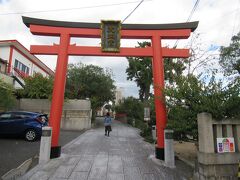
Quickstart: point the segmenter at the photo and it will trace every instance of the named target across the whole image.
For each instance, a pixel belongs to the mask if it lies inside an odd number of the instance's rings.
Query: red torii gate
[[[101,23],[91,23],[71,22],[55,21],[32,18],[27,17],[23,17],[23,21],[26,26],[30,28],[31,33],[35,35],[52,36],[60,36],[60,43],[52,45],[31,45],[30,51],[32,54],[51,55],[58,55],[52,100],[50,114],[50,125],[52,128],[51,158],[59,157],[61,152],[61,148],[58,143],[61,117],[63,104],[67,69],[68,59],[68,55],[78,56],[118,56],[125,57],[129,56],[140,57],[153,57],[153,72],[154,94],[155,98],[156,120],[157,136],[156,157],[159,159],[164,159],[164,129],[166,126],[167,117],[165,104],[162,90],[164,87],[164,73],[163,58],[169,57],[172,58],[185,58],[189,57],[189,49],[172,49],[161,47],[161,39],[187,39],[190,35],[198,26],[198,22],[167,24],[121,24],[121,38],[126,39],[151,39],[152,45],[151,47],[141,48],[120,47],[120,52],[116,53],[102,52],[100,47],[70,45],[70,38],[74,37],[97,38],[101,37]]]

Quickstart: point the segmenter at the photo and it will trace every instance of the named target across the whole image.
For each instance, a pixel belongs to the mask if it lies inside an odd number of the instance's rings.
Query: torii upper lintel
[[[83,28],[96,29],[100,29],[102,24],[98,23],[76,22],[60,21],[50,20],[40,19],[28,17],[23,16],[22,18],[24,23],[27,27],[30,27],[30,25],[36,25],[49,26],[56,27],[75,28]],[[197,21],[193,22],[182,23],[162,24],[124,24],[120,25],[123,27],[120,29],[129,30],[169,30],[186,29],[190,29],[192,33],[197,27],[199,22]]]

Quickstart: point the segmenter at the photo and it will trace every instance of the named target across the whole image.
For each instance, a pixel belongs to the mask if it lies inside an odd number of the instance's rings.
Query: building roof
[[[40,60],[35,56],[31,54],[29,50],[22,45],[21,43],[16,40],[0,40],[0,47],[8,46],[12,46],[19,51],[21,51],[19,52],[25,56],[25,57],[29,58],[32,63],[33,63],[49,75],[52,76],[54,76],[54,72],[46,65]]]
[[[1,58],[0,57],[0,62],[5,63],[3,64],[7,64],[7,60],[5,60]]]
[[[33,18],[22,16],[23,21],[26,26],[30,28],[30,24],[38,25],[51,26],[62,27],[81,28],[87,28],[100,29],[102,24],[98,23],[76,22],[58,21],[41,19]],[[199,22],[197,21],[193,22],[180,23],[164,24],[123,24],[121,25],[121,29],[144,30],[157,30],[184,29],[191,29],[192,33],[197,27]]]

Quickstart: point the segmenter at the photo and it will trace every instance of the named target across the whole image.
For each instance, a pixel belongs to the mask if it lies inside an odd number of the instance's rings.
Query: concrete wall
[[[28,58],[22,54],[24,52],[22,51],[21,51],[22,53],[19,52],[16,47],[20,45],[14,46],[13,47],[13,52],[12,56],[11,63],[10,71],[11,75],[15,75],[20,81],[24,82],[22,78],[14,69],[15,61],[17,60],[29,68],[29,75],[32,76],[35,74],[33,73],[40,73],[45,77],[49,76],[48,74],[39,67],[38,66],[33,60],[29,60],[29,58]],[[9,63],[10,50],[10,46],[7,42],[4,46],[4,43],[3,46],[0,46],[0,58],[7,61]],[[16,89],[21,88],[23,87],[15,81],[12,84]],[[21,46],[20,51],[22,48]],[[16,44],[18,44],[17,42]]]
[[[44,77],[48,77],[49,75],[44,71],[36,65],[33,63],[32,62],[32,67],[31,76],[33,76],[35,72],[36,73],[41,73]]]
[[[29,75],[32,76],[35,74],[33,73],[40,73],[45,77],[49,75],[45,72],[35,64],[32,62],[27,58],[17,51],[18,50],[13,49],[12,61],[12,65],[11,69],[13,69],[16,59],[17,60],[29,68]],[[14,71],[12,70],[11,70],[12,72]]]
[[[1,46],[0,49],[0,58],[4,59],[5,60],[9,61],[10,47],[8,46],[9,47]]]
[[[234,119],[226,119],[221,121],[217,121],[212,118],[211,114],[207,113],[199,113],[198,116],[198,134],[199,140],[198,161],[196,164],[195,170],[196,172],[194,178],[203,180],[214,179],[228,180],[233,179],[237,179],[238,168],[238,164],[240,159],[240,120]],[[235,152],[217,153],[217,144],[216,142],[217,138],[222,138],[225,137],[233,137],[235,142]]]
[[[68,130],[80,130],[87,129],[91,128],[91,113],[92,115],[91,108],[91,104],[89,100],[68,100],[64,103],[61,122],[61,129]],[[50,113],[50,106],[51,104],[49,100],[43,99],[20,99],[19,104],[19,109],[21,110],[45,113],[49,115]]]
[[[12,77],[5,75],[7,74],[0,73],[0,79],[6,83],[11,84],[12,85],[14,80],[13,79]]]
[[[7,71],[7,64],[2,62],[0,58],[0,73],[4,73],[4,75]]]
[[[25,57],[17,51],[14,49],[13,48],[12,61],[11,72],[15,72],[13,70],[15,63],[16,59],[17,60],[29,68],[29,73],[30,73],[31,73],[32,63],[31,61],[30,61]],[[31,74],[28,74],[30,75],[31,75]]]

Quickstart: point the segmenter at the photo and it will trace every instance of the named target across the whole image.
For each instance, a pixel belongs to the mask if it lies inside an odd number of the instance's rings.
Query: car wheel
[[[25,133],[25,139],[28,141],[35,141],[37,137],[37,134],[35,130],[33,129],[28,129]]]

